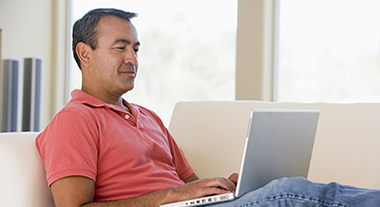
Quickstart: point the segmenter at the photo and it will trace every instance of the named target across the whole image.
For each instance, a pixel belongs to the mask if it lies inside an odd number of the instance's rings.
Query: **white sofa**
[[[169,128],[189,162],[200,177],[227,176],[234,171],[238,172],[249,118],[249,112],[252,108],[297,109],[317,109],[321,111],[308,179],[313,181],[326,183],[332,181],[360,187],[380,189],[380,104],[334,104],[316,103],[312,104],[290,103],[276,103],[253,101],[233,101],[229,102],[179,102],[174,109]],[[24,133],[0,133],[0,206],[19,207],[47,207],[54,206],[51,194],[46,182],[43,164],[35,147],[34,140],[38,133],[32,132]]]

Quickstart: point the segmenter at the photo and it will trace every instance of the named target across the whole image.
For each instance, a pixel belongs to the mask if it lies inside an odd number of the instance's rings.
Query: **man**
[[[48,181],[56,206],[156,206],[167,203],[234,191],[238,176],[235,172],[228,179],[223,177],[199,179],[180,152],[174,140],[157,115],[152,111],[122,99],[123,94],[133,89],[138,67],[137,55],[140,44],[135,27],[130,21],[136,14],[114,9],[97,9],[91,11],[75,23],[73,29],[73,48],[74,56],[82,72],[82,88],[72,92],[72,99],[52,120],[36,140],[36,146],[44,162]],[[224,203],[217,206],[251,205],[264,206],[286,205],[293,201],[297,205],[322,206],[347,204],[354,204],[364,198],[373,204],[378,201],[369,198],[380,197],[379,191],[361,191],[360,195],[353,194],[351,188],[341,196],[330,196],[338,191],[344,192],[347,187],[334,184],[327,185],[311,183],[304,178],[284,179],[274,181],[266,187],[250,193],[235,201]]]
[[[159,204],[214,194],[221,194],[235,190],[238,175],[234,174],[229,179],[221,178],[204,179],[196,182],[188,183],[198,179],[194,172],[183,157],[173,139],[159,118],[153,112],[135,104],[131,104],[122,99],[123,94],[133,89],[138,66],[137,55],[140,44],[135,27],[129,20],[137,14],[110,9],[100,9],[92,11],[76,22],[73,28],[73,50],[75,58],[82,72],[82,88],[72,92],[72,99],[52,120],[36,141],[37,147],[44,161],[48,180],[55,202],[57,206],[97,206],[101,205],[148,206],[158,206]],[[113,201],[108,203],[104,201]]]

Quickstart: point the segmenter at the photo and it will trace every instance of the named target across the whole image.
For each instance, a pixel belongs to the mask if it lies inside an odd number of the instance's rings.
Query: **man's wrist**
[[[176,192],[173,188],[170,188],[165,190],[159,191],[158,190],[156,197],[157,195],[157,200],[158,200],[160,205],[163,204],[174,202],[176,201],[177,196],[178,196]]]

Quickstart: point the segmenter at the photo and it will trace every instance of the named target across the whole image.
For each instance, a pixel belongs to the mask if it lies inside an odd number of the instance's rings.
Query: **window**
[[[279,35],[279,51],[277,101],[297,101],[308,102],[312,101],[337,102],[367,102],[380,101],[380,14],[378,10],[380,6],[380,1],[376,0],[286,0],[280,2]]]
[[[94,8],[105,7],[112,7],[139,13],[138,17],[132,20],[137,29],[141,45],[139,55],[139,69],[135,89],[125,94],[124,98],[131,102],[140,104],[155,111],[168,125],[175,103],[179,101],[226,100],[233,100],[235,95],[235,68],[237,9],[237,0],[226,1],[214,0],[165,0],[161,1],[149,0],[141,0],[137,1],[129,0],[113,1],[76,0],[71,2],[72,6],[71,25],[88,11]],[[80,71],[77,67],[73,58],[71,58],[70,81],[70,90],[80,87]]]

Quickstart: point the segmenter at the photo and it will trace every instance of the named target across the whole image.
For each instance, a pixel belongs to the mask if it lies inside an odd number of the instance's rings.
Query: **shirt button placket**
[[[133,126],[136,126],[135,120],[130,116],[132,115],[126,114],[125,113],[124,117],[127,122]]]

